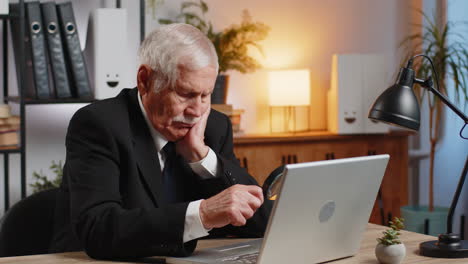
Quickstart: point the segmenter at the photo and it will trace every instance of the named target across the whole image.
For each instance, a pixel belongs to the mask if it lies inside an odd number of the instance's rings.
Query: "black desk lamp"
[[[468,123],[468,118],[442,94],[438,90],[433,88],[432,78],[430,77],[425,80],[416,79],[414,70],[412,69],[413,59],[421,56],[427,58],[430,62],[435,75],[436,84],[438,82],[436,73],[432,62],[429,57],[421,54],[413,57],[409,60],[407,66],[400,69],[399,75],[395,84],[384,91],[377,99],[370,110],[368,118],[373,120],[387,123],[418,131],[420,124],[420,111],[418,101],[412,89],[415,83],[433,93],[440,99],[459,116],[465,121],[465,124],[460,132],[460,136],[465,139],[462,134],[463,130]],[[468,167],[468,156],[451,205],[447,219],[447,233],[439,235],[438,240],[420,243],[420,254],[424,256],[444,258],[468,258],[468,240],[460,240],[460,236],[452,232],[452,228],[454,212],[467,175]]]

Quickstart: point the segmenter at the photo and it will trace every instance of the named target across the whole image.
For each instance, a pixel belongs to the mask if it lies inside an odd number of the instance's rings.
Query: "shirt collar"
[[[143,105],[139,91],[138,91],[137,95],[138,99],[138,102],[143,115],[146,123],[150,130],[151,135],[153,139],[157,152],[159,153],[166,144],[168,141],[167,139],[154,128],[152,124],[148,118],[146,111]]]

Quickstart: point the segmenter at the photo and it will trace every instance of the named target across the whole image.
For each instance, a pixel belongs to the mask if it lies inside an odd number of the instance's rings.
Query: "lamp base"
[[[450,234],[440,234],[438,240],[429,241],[421,243],[419,247],[421,255],[429,257],[442,258],[468,258],[468,240],[460,240],[459,234],[448,233]]]

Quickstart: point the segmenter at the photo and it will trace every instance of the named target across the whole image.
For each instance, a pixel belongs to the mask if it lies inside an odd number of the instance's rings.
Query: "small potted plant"
[[[404,228],[403,219],[401,218],[394,217],[393,221],[390,221],[390,229],[383,232],[383,236],[377,239],[378,243],[375,249],[376,256],[380,263],[385,264],[398,264],[402,261],[406,254],[406,249],[404,245],[399,238],[400,233],[399,231]]]
[[[34,171],[33,173],[33,177],[35,180],[35,182],[29,186],[33,188],[32,189],[33,193],[36,193],[50,189],[57,188],[59,188],[61,184],[63,175],[63,165],[61,160],[57,163],[53,160],[52,163],[50,167],[49,167],[51,171],[55,174],[55,178],[49,181],[49,177],[42,172],[42,170],[39,172]]]

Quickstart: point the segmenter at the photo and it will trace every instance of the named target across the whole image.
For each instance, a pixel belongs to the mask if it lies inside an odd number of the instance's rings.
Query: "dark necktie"
[[[175,144],[172,142],[168,142],[163,148],[164,153],[166,158],[165,159],[163,174],[164,198],[167,203],[171,203],[178,202],[181,195],[181,190],[178,189],[178,181],[177,176],[174,172],[176,157]]]

